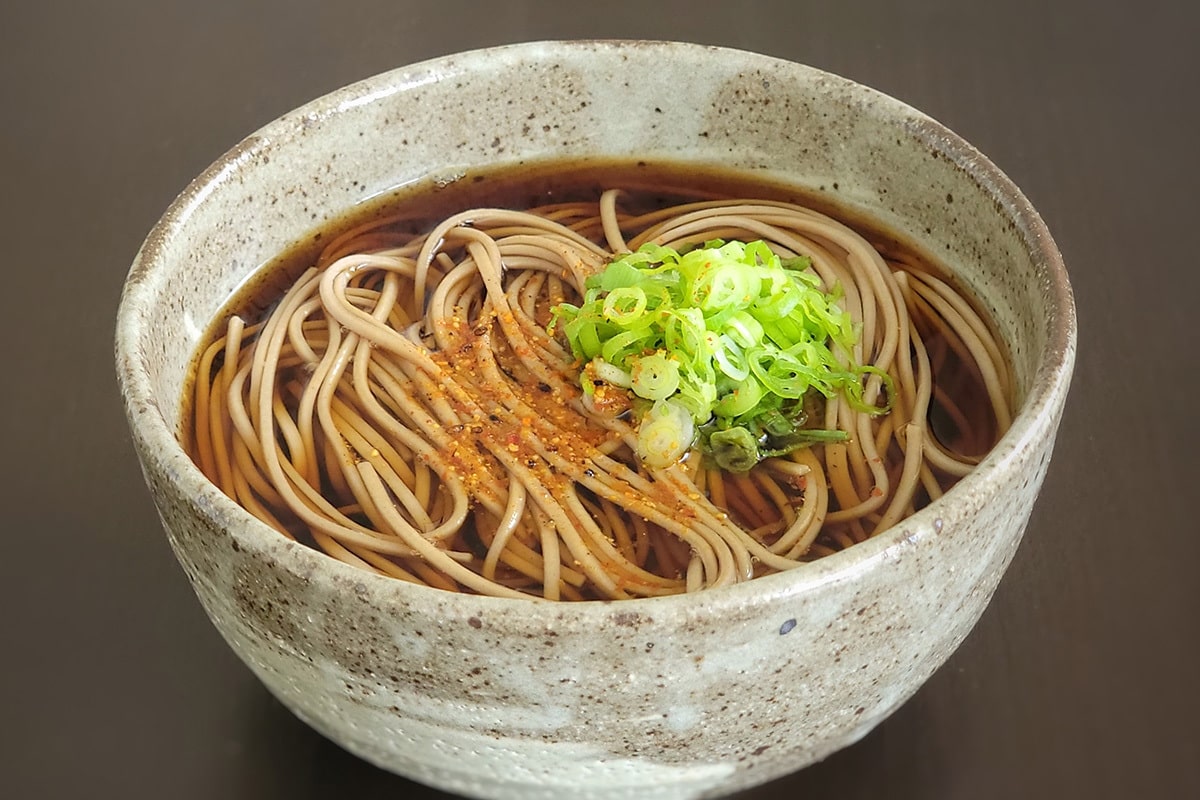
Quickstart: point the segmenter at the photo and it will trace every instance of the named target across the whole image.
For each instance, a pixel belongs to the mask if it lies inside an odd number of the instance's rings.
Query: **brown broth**
[[[916,247],[903,232],[884,231],[878,224],[835,205],[828,192],[802,190],[792,186],[768,182],[752,173],[714,170],[685,164],[641,161],[586,161],[538,163],[467,174],[449,182],[431,180],[404,185],[360,204],[303,237],[254,273],[218,314],[197,351],[197,358],[210,343],[223,336],[229,318],[236,313],[249,323],[263,319],[302,272],[316,262],[321,251],[341,234],[375,220],[398,216],[405,221],[388,225],[388,230],[416,235],[426,232],[451,215],[473,208],[493,207],[522,210],[554,203],[598,200],[604,190],[618,186],[625,191],[619,203],[624,212],[641,213],[700,199],[754,198],[798,203],[831,216],[852,227],[888,258],[921,263],[922,268],[953,285],[985,321],[987,317],[946,267]],[[995,440],[998,428],[991,413],[987,393],[976,370],[966,368],[938,337],[922,330],[927,346],[944,361],[936,377],[969,420],[989,420],[965,439],[951,416],[935,408],[929,415],[930,428],[945,445],[962,452],[982,454]],[[184,392],[180,436],[189,451],[194,450],[192,408],[195,364]],[[729,509],[735,519],[744,516],[735,508]],[[929,501],[922,495],[917,507]],[[221,365],[219,355],[213,371]]]

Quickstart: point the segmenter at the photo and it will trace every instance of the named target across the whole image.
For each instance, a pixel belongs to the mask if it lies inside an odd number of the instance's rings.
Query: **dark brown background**
[[[1054,462],[1023,545],[984,618],[961,649],[915,698],[861,743],[801,773],[744,795],[756,799],[826,795],[842,798],[1164,798],[1200,796],[1200,702],[1196,658],[1200,627],[1200,526],[1187,510],[1197,496],[1197,199],[1197,21],[1187,2],[1073,2],[920,0],[916,2],[562,3],[380,2],[193,2],[9,3],[0,20],[0,220],[3,236],[0,532],[0,794],[10,797],[241,798],[444,797],[359,763],[296,721],[261,688],[210,627],[168,550],[131,451],[113,375],[111,341],[120,284],[142,238],[184,183],[245,134],[308,99],[369,74],[456,50],[537,38],[669,38],[753,49],[828,69],[890,93],[936,116],[982,149],[1026,191],[1052,229],[1071,269],[1080,312],[1080,359]]]

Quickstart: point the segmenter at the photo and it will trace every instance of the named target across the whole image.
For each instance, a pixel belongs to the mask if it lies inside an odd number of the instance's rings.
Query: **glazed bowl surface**
[[[277,698],[319,732],[368,761],[431,786],[480,798],[687,798],[720,796],[794,771],[858,740],[914,693],[964,639],[983,611],[1018,546],[1049,461],[1074,362],[1075,314],[1065,270],[1049,233],[1027,199],[994,165],[950,130],[897,100],[820,70],[751,53],[675,42],[541,42],[465,53],[397,69],[334,92],[276,120],[231,149],[185,190],[151,232],[130,270],[119,312],[115,355],[126,412],[143,471],[175,553],[206,612],[229,645]],[[978,468],[936,503],[862,544],[791,571],[693,595],[614,602],[550,603],[454,594],[363,573],[280,536],[228,499],[200,473],[179,443],[181,401],[195,350],[212,317],[259,266],[321,224],[399,185],[513,163],[608,158],[666,160],[748,172],[824,195],[849,212],[866,215],[943,260],[993,320],[1010,353],[1019,393],[1014,425]]]

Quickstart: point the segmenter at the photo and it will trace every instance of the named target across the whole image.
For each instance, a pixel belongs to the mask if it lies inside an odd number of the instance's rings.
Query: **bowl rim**
[[[883,559],[923,545],[932,537],[941,511],[973,488],[984,485],[994,473],[1007,471],[1033,441],[1052,434],[1069,386],[1075,360],[1077,321],[1072,291],[1063,259],[1039,213],[1009,177],[963,138],[924,113],[878,90],[814,67],[746,50],[676,41],[602,39],[523,42],[444,55],[379,73],[329,92],[277,117],[227,151],[187,185],[150,231],[134,259],[124,284],[116,319],[115,356],[119,388],[139,458],[167,477],[208,523],[231,537],[240,548],[271,558],[276,566],[293,574],[350,588],[373,604],[434,605],[442,615],[467,617],[489,609],[500,614],[524,605],[555,608],[558,621],[587,625],[618,610],[658,618],[716,614],[731,607],[754,606],[810,593],[826,585],[851,580]],[[358,570],[305,545],[285,539],[226,496],[195,466],[161,413],[144,357],[143,336],[154,298],[165,279],[161,262],[167,249],[208,196],[251,164],[259,151],[293,137],[300,123],[343,113],[451,73],[493,68],[497,58],[605,57],[628,48],[654,49],[672,57],[733,58],[765,68],[803,72],[883,107],[934,152],[953,163],[998,203],[1001,213],[1016,225],[1020,242],[1045,276],[1043,289],[1050,303],[1046,345],[1038,355],[1035,374],[1006,434],[980,464],[937,501],[864,542],[796,568],[728,586],[663,597],[557,602],[532,597],[516,599],[450,592]]]

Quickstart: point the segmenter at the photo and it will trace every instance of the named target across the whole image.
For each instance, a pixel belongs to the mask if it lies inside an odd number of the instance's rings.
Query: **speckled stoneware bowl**
[[[365,80],[288,114],[240,143],[188,187],[150,234],[128,276],[117,329],[117,363],[130,426],[150,489],[179,560],[217,629],[272,693],[315,729],[366,760],[429,785],[480,798],[712,798],[796,770],[858,740],[914,693],[965,637],[982,612],[1018,545],[1049,460],[1074,360],[1075,316],[1067,278],[1052,239],[1031,205],[999,170],[953,132],[897,101],[833,75],[760,55],[684,44],[583,42],[527,44],[442,58]],[[1021,408],[1010,431],[980,467],[940,501],[871,541],[793,571],[698,595],[644,600],[559,604],[457,595],[365,574],[280,537],[231,502],[203,477],[177,443],[181,392],[197,339],[228,296],[257,266],[321,222],[372,195],[427,175],[451,178],[466,168],[538,158],[640,155],[725,165],[830,193],[946,258],[991,313],[1012,352]]]

